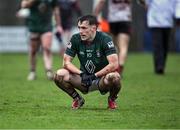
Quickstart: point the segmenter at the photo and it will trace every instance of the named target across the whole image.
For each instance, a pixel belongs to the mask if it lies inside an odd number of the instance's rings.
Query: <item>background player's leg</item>
[[[52,40],[52,32],[47,32],[43,34],[42,33],[41,38],[43,50],[43,57],[45,68],[47,72],[46,71],[47,77],[47,78],[51,80],[53,78],[52,67],[52,54],[51,50]]]
[[[118,54],[120,69],[120,75],[123,71],[123,68],[126,60],[127,58],[128,49],[129,43],[130,38],[128,34],[124,33],[119,33],[116,38],[116,41],[118,49]]]
[[[40,44],[40,40],[39,35],[35,33],[31,33],[30,36],[29,51],[29,58],[30,68],[30,72],[27,78],[29,80],[34,80],[36,77],[36,72],[35,74],[36,70],[36,54],[39,48]]]

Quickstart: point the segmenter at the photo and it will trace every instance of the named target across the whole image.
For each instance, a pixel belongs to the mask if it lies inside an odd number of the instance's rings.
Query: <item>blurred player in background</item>
[[[30,62],[30,72],[27,78],[29,80],[35,80],[36,76],[36,53],[37,53],[40,46],[41,45],[42,46],[43,54],[43,58],[46,71],[46,75],[49,80],[51,80],[53,76],[52,69],[52,55],[51,51],[52,37],[52,16],[55,15],[56,23],[57,30],[60,31],[62,30],[60,25],[59,12],[58,5],[56,0],[22,0],[21,3],[21,8],[28,8],[30,11],[30,13],[27,19],[27,25],[30,32],[30,48],[29,52]]]
[[[139,0],[139,3],[144,4],[147,10],[147,24],[151,31],[152,35],[153,52],[154,68],[155,73],[160,75],[164,74],[165,70],[166,63],[167,59],[168,50],[169,46],[168,46],[171,34],[171,30],[174,26],[174,15],[176,7],[177,1],[175,0]]]
[[[127,59],[128,48],[130,39],[131,29],[132,12],[131,11],[131,0],[99,0],[99,1],[95,8],[93,13],[97,16],[99,15],[105,4],[105,2],[108,2],[108,15],[107,19],[109,23],[110,27],[110,31],[112,34],[118,51],[119,65],[119,73],[122,74],[126,59]]]
[[[109,92],[108,103],[108,108],[112,109],[116,109],[117,105],[115,101],[117,97],[121,87],[120,80],[120,75],[116,71],[118,67],[118,57],[114,45],[110,36],[104,33],[97,31],[98,23],[96,17],[91,15],[86,15],[78,19],[78,23],[79,33],[73,35],[69,43],[68,43],[66,51],[64,55],[63,68],[58,70],[55,76],[54,75],[54,80],[57,86],[65,92],[71,97],[73,98],[72,109],[77,109],[83,106],[85,101],[83,97],[82,98],[75,89],[79,89],[82,93],[86,94],[93,91],[98,90],[103,95]],[[80,64],[80,70],[72,63],[72,61],[77,54]]]
[[[175,32],[175,37],[176,49],[180,54],[180,0],[176,0],[175,16],[175,21],[176,25]]]
[[[77,13],[78,17],[81,16],[82,13],[80,8],[79,1],[80,0],[57,0],[58,2],[59,9],[61,21],[62,31],[61,33],[57,32],[56,31],[56,36],[61,46],[60,47],[60,54],[63,55],[65,50],[66,46],[67,45],[63,44],[70,40],[73,23],[73,17],[74,11]]]

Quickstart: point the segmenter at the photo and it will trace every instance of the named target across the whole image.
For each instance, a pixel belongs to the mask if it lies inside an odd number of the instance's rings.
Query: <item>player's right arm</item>
[[[36,0],[22,0],[21,4],[21,8],[30,8]]]
[[[72,73],[80,75],[80,73],[81,73],[83,72],[79,69],[72,63],[73,57],[70,56],[66,54],[64,54],[63,65],[64,68],[68,70]]]

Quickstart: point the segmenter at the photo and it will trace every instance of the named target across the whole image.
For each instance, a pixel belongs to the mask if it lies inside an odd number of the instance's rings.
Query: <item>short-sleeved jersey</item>
[[[73,57],[74,57],[77,55],[80,62],[80,69],[84,72],[91,74],[96,72],[100,70],[105,67],[108,63],[107,56],[116,53],[116,51],[113,41],[112,43],[112,38],[108,35],[102,32],[99,32],[97,31],[95,38],[92,42],[93,43],[88,44],[81,40],[79,32],[78,34],[74,34],[71,39],[67,46],[66,52],[65,53],[70,56]]]
[[[27,19],[27,25],[30,31],[30,32],[34,32],[43,33],[49,31],[53,30],[52,29],[52,15],[53,9],[56,5],[57,7],[57,1],[55,0],[37,0],[30,8],[30,15]]]
[[[131,21],[132,17],[131,10],[131,4],[129,0],[108,0],[108,21],[110,22],[114,22],[127,21],[127,22]]]
[[[153,28],[172,28],[174,24],[174,13],[176,8],[177,2],[176,4],[176,0],[146,0],[146,3],[148,7],[147,14],[147,21],[148,27]]]

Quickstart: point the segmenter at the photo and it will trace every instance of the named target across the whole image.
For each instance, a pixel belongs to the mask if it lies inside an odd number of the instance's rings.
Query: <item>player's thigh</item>
[[[68,82],[70,78],[69,79],[70,75],[70,74],[68,70],[62,68],[62,69],[57,70],[56,74],[61,77],[63,77],[63,80]]]
[[[48,31],[50,32],[46,32],[42,34],[41,35],[41,40],[43,49],[44,48],[51,48],[52,40],[52,35],[53,37],[52,32]]]
[[[73,85],[73,87],[79,90],[83,93],[87,93],[88,91],[88,87],[82,86],[81,83],[81,79],[80,75],[76,74],[70,74],[69,78],[69,82]]]
[[[81,85],[81,79],[80,75],[71,73],[67,70],[65,69],[60,69],[55,73],[59,76],[62,77],[64,82],[70,83],[73,87],[79,90],[83,93],[87,93],[88,92],[88,88]]]
[[[31,32],[30,35],[29,39],[30,41],[29,45],[30,43],[30,51],[33,52],[38,50],[40,45],[40,34],[38,33]]]
[[[66,82],[68,82],[75,86],[81,86],[81,79],[80,75],[75,74],[71,73],[66,69],[62,68],[62,69],[57,70],[56,74],[61,77],[63,77],[63,80]]]

